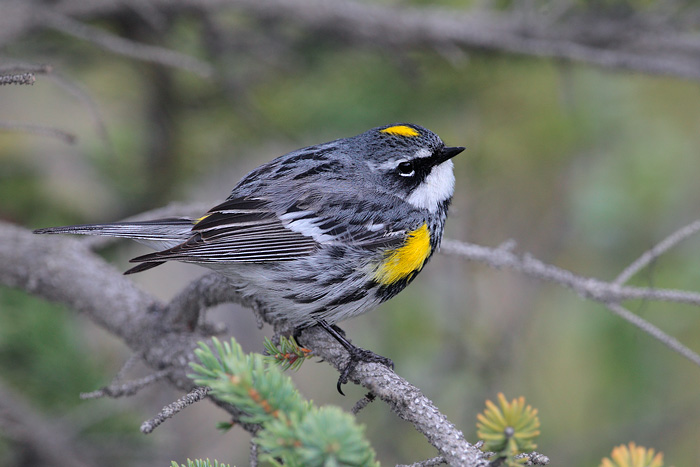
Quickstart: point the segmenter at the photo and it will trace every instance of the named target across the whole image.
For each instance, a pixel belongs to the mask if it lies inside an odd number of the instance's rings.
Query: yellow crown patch
[[[380,130],[380,132],[396,136],[413,137],[419,136],[421,134],[417,130],[408,126],[404,125],[396,125]]]
[[[400,247],[387,253],[384,261],[379,264],[374,272],[374,280],[383,285],[390,285],[400,280],[409,278],[420,270],[431,253],[430,236],[427,225],[428,224],[424,224],[416,230],[409,232],[405,243]]]

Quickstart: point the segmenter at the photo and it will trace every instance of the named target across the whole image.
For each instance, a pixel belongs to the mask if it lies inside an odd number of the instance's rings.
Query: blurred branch
[[[687,238],[700,232],[700,219],[677,230],[642,255],[629,266],[615,279],[614,283],[620,285],[625,283],[638,272],[655,260],[668,250]]]
[[[90,42],[106,50],[135,59],[156,63],[171,67],[183,69],[197,74],[203,77],[210,77],[213,73],[213,68],[207,63],[194,57],[166,48],[139,43],[113,35],[102,29],[85,24],[74,18],[63,13],[68,9],[64,3],[51,6],[40,2],[17,0],[5,0],[0,7],[0,43],[8,43],[37,29],[46,28],[53,29]],[[113,2],[111,13],[118,14],[125,8],[130,8],[123,2]],[[102,2],[85,2],[98,11]]]
[[[85,91],[75,82],[56,73],[52,73],[46,78],[55,83],[65,91],[79,101],[88,111],[91,115],[94,123],[97,136],[102,140],[111,157],[115,158],[116,154],[115,150],[111,142],[104,119],[97,105],[89,93]]]
[[[118,377],[109,385],[95,391],[80,394],[80,399],[93,399],[107,397],[113,398],[126,397],[133,395],[142,389],[154,383],[167,376],[169,372],[168,370],[161,370],[136,380],[121,382]]]
[[[107,129],[102,116],[97,106],[88,93],[84,91],[74,82],[55,73],[52,65],[46,64],[16,63],[0,66],[0,84],[34,84],[37,74],[47,75],[47,79],[54,82],[82,103],[92,115],[98,136],[104,143],[106,148],[114,155],[114,150],[109,139]],[[35,134],[39,134],[58,138],[69,144],[73,144],[77,140],[76,136],[66,131],[40,125],[0,122],[0,128],[18,131],[23,131]],[[13,81],[18,79],[20,82]]]
[[[626,69],[700,80],[700,38],[684,33],[641,15],[618,18],[583,13],[578,15],[572,10],[562,12],[556,17],[550,17],[534,10],[522,9],[501,12],[450,10],[436,8],[394,8],[354,2],[338,2],[326,0],[269,0],[263,3],[252,0],[231,1],[235,6],[266,17],[274,17],[300,23],[304,26],[374,43],[405,47],[430,47],[441,50],[457,47],[479,51],[511,53],[587,63],[606,68]]]
[[[513,253],[514,242],[509,242],[495,249],[453,240],[443,240],[441,251],[446,254],[453,255],[485,263],[497,269],[504,268],[510,269],[538,279],[559,284],[575,291],[584,298],[602,303],[611,311],[700,367],[700,355],[690,349],[657,327],[620,305],[622,301],[636,299],[655,301],[667,301],[700,306],[700,293],[666,289],[645,288],[622,285],[622,281],[646,265],[653,255],[659,255],[688,236],[700,230],[700,220],[680,229],[644,255],[629,267],[614,282],[606,282],[593,278],[576,275],[569,271],[542,262],[527,254],[520,256]]]
[[[15,122],[4,122],[0,121],[0,130],[15,131],[30,133],[32,134],[46,136],[58,139],[68,144],[74,144],[77,139],[76,135],[63,130],[51,127],[39,125]]]
[[[5,385],[0,380],[0,425],[2,434],[16,443],[30,447],[33,455],[37,456],[41,464],[59,467],[86,467],[94,465],[94,460],[89,456],[85,446],[78,446],[69,434],[70,430],[53,420],[37,412],[22,396]]]
[[[172,50],[131,41],[108,33],[98,28],[93,27],[59,14],[41,8],[41,20],[46,26],[84,40],[91,42],[100,47],[115,53],[136,59],[182,69],[195,73],[203,77],[210,77],[213,73],[213,68],[205,62],[190,56]]]
[[[681,21],[673,22],[674,15],[662,10],[613,15],[573,7],[552,9],[553,13],[547,14],[530,6],[495,12],[477,8],[448,10],[436,7],[385,6],[352,1],[313,0],[151,0],[149,12],[185,13],[195,11],[207,14],[216,14],[223,10],[234,10],[284,23],[295,23],[312,32],[319,32],[382,47],[409,49],[428,47],[452,57],[457,49],[496,53],[507,53],[585,63],[606,68],[631,70],[700,80],[700,37],[694,33],[692,24],[680,28]],[[129,6],[123,2],[67,0],[59,3],[48,17],[50,26],[97,43],[101,46],[127,55],[207,73],[208,65],[203,68],[189,57],[177,56],[175,52],[134,44],[77,22],[74,18],[94,19],[115,16]],[[43,25],[12,2],[14,7],[6,10],[6,21],[12,21],[11,16],[25,22],[25,26],[14,24],[12,34],[6,34],[5,41]],[[688,17],[693,12],[685,11],[682,16]]]
[[[665,345],[675,352],[686,358],[700,367],[700,356],[671,336],[652,324],[618,304],[613,302],[604,304],[612,312],[651,336]]]
[[[5,65],[0,66],[0,74],[20,74],[24,73],[37,74],[49,74],[53,72],[53,66],[46,64],[37,64],[15,63],[17,64]]]

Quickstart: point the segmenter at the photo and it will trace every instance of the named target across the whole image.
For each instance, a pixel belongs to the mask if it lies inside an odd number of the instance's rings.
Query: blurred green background
[[[299,147],[356,134],[369,128],[393,122],[414,122],[437,132],[447,144],[468,147],[455,161],[457,188],[445,237],[493,246],[514,238],[518,250],[582,275],[611,280],[645,250],[676,229],[697,219],[700,213],[700,88],[693,82],[506,55],[467,53],[449,59],[433,50],[377,47],[235,12],[218,14],[215,27],[196,15],[165,16],[160,28],[151,27],[138,13],[130,12],[93,23],[121,36],[186,52],[214,64],[214,78],[107,53],[91,43],[41,30],[6,45],[2,54],[17,61],[52,64],[55,73],[38,77],[35,86],[0,87],[0,120],[41,124],[69,131],[79,138],[74,146],[46,136],[8,131],[0,132],[0,218],[31,228],[72,223],[112,221],[175,201],[219,203],[239,178],[258,165]],[[552,458],[552,465],[595,466],[616,445],[630,441],[665,452],[666,465],[700,465],[700,370],[601,307],[555,285],[438,254],[410,288],[376,311],[342,325],[356,344],[394,359],[397,372],[419,387],[474,442],[476,415],[501,390],[509,398],[522,395],[539,410],[542,427],[538,450]],[[163,383],[125,400],[79,401],[78,394],[108,384],[129,354],[124,344],[73,312],[0,287],[0,380],[30,401],[36,411],[74,434],[74,439],[102,465],[168,465],[165,461],[205,456],[238,465],[248,465],[248,435],[240,429],[220,434],[214,424],[226,416],[208,403],[198,404],[164,424],[151,436],[140,435],[138,426],[179,394]],[[380,403],[373,403],[358,416],[383,464],[410,463],[436,455],[429,443]],[[691,237],[633,279],[635,285],[699,290],[700,239]],[[630,308],[698,351],[700,316],[696,308],[662,303],[629,303]],[[336,404],[349,409],[364,392],[348,386],[344,399],[335,392],[336,373],[324,364],[307,363],[293,376],[305,396],[320,404]],[[132,277],[143,288],[166,300],[205,270],[193,266],[170,264]],[[249,351],[260,351],[269,327],[258,332],[251,311],[223,305],[208,314],[210,321],[227,323],[231,332]],[[32,456],[0,425],[0,465],[32,465]],[[103,252],[118,269],[126,270],[128,259],[147,250],[124,241]],[[131,376],[147,372],[137,365]],[[226,30],[225,40],[213,33]]]

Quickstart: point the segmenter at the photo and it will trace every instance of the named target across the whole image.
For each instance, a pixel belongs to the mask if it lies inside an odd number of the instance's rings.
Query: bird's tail
[[[104,224],[91,224],[53,227],[34,230],[35,234],[74,234],[129,238],[157,250],[169,249],[187,240],[192,234],[191,230],[196,221],[190,218],[167,218],[163,219],[135,222],[120,222]],[[163,263],[162,261],[143,263],[125,273],[128,274],[145,270]]]

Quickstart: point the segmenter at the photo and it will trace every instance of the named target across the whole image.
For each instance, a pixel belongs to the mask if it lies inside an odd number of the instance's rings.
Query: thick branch
[[[58,237],[48,239],[36,236],[25,229],[5,223],[0,223],[0,283],[23,290],[51,301],[64,304],[84,314],[104,328],[123,339],[132,350],[143,357],[150,366],[158,370],[174,365],[170,380],[183,390],[189,390],[194,386],[186,376],[186,362],[190,360],[197,341],[207,337],[196,333],[185,333],[168,327],[162,319],[165,306],[150,295],[137,288],[133,283],[99,257],[88,250],[83,243],[73,238]]]

